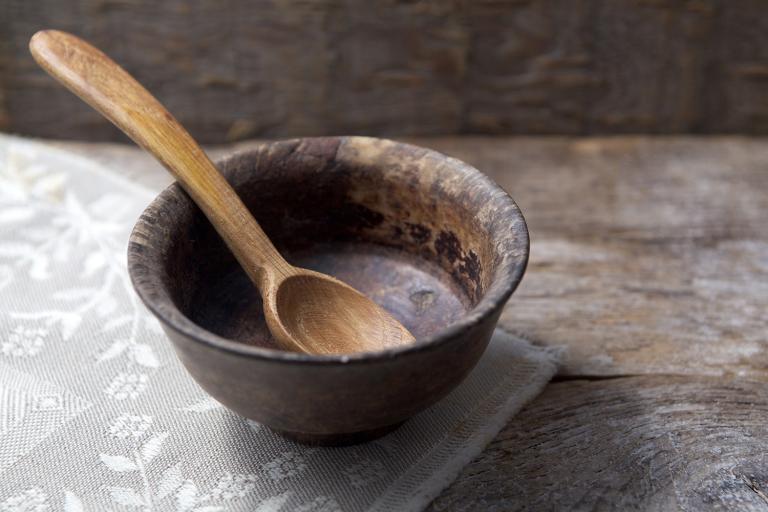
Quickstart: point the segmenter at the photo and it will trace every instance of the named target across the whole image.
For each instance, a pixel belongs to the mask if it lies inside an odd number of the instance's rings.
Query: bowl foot
[[[395,430],[403,424],[403,422],[392,425],[364,431],[350,433],[328,434],[318,434],[278,430],[274,431],[288,439],[303,444],[317,446],[345,446],[368,442],[383,436]]]

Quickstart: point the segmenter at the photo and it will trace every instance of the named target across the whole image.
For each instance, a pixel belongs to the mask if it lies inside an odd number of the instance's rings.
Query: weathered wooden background
[[[53,27],[78,33],[106,50],[148,86],[201,141],[211,143],[251,137],[342,133],[379,134],[517,133],[568,134],[636,132],[653,133],[768,133],[768,3],[764,0],[400,0],[253,0],[190,1],[110,0],[0,0],[0,130],[32,135],[95,140],[121,139],[117,131],[37,69],[25,48],[30,35],[40,28]]]

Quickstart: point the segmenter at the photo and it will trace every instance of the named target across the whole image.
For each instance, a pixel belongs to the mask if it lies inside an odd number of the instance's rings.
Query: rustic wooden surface
[[[30,59],[26,44],[36,29],[56,28],[82,35],[113,56],[153,92],[201,142],[222,142],[257,136],[332,134],[568,133],[768,133],[768,100],[764,92],[768,69],[768,13],[764,0],[381,0],[363,2],[332,0],[225,0],[209,2],[130,0],[5,0],[0,3],[0,129],[41,136],[116,140],[120,133],[48,80]]]
[[[768,510],[768,368],[766,316],[768,309],[768,146],[767,140],[738,137],[698,138],[690,137],[540,138],[451,137],[411,140],[468,161],[497,180],[514,196],[527,218],[532,238],[531,263],[523,283],[510,302],[501,323],[539,344],[565,347],[564,363],[555,381],[507,425],[498,437],[430,507],[433,512],[445,510]],[[167,180],[159,168],[136,150],[114,145],[62,143],[64,147],[88,154],[156,188]],[[214,156],[227,153],[246,144],[215,149]]]
[[[768,386],[765,382],[688,376],[646,376],[593,381],[581,380],[554,383],[521,413],[513,419],[478,459],[466,467],[456,482],[431,504],[430,511],[466,511],[505,512],[515,510],[678,510],[694,512],[711,510],[768,511],[768,462],[765,457],[768,437]]]

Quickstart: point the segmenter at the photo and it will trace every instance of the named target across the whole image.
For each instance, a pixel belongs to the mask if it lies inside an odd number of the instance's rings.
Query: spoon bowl
[[[343,354],[370,350],[382,333],[386,333],[390,345],[403,345],[415,341],[411,333],[381,307],[361,293],[342,282],[319,273],[308,271],[303,271],[281,280],[273,301],[265,301],[266,318],[270,331],[292,339],[304,347],[310,347],[303,351],[321,354]]]

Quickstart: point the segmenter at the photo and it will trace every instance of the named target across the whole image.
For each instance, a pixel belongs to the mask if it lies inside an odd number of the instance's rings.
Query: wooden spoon
[[[175,177],[211,222],[262,295],[267,325],[276,340],[284,349],[319,354],[334,354],[376,350],[412,343],[414,338],[407,329],[382,308],[355,289],[327,275],[293,266],[284,260],[235,192],[184,128],[156,99],[123,69],[97,49],[73,35],[53,30],[44,30],[35,34],[30,41],[30,52],[41,67],[123,131],[140,146],[156,157]]]

